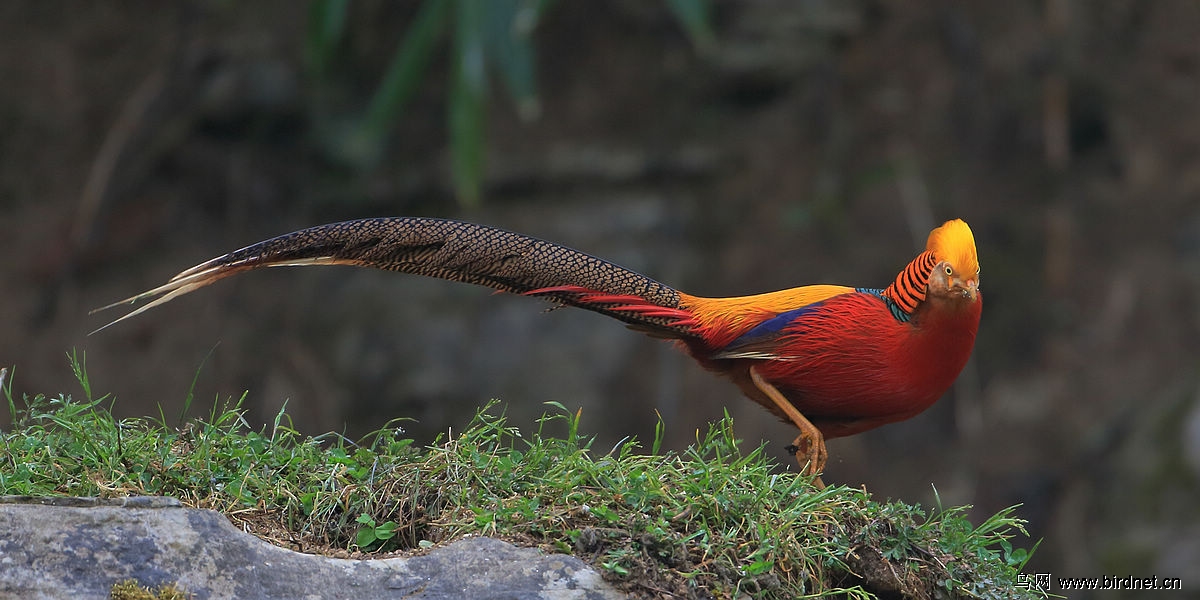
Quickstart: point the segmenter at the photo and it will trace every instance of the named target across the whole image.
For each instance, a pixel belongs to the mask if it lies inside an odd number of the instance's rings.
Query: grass
[[[657,436],[648,449],[629,439],[607,454],[591,450],[591,438],[580,432],[580,415],[558,405],[527,434],[510,425],[492,403],[482,408],[466,431],[422,447],[407,439],[396,421],[356,442],[333,434],[309,438],[289,428],[283,412],[265,429],[249,427],[237,402],[213,409],[207,418],[172,425],[163,418],[114,419],[109,398],[94,396],[82,361],[71,360],[84,399],[64,395],[12,398],[11,379],[3,389],[14,430],[0,433],[0,494],[109,496],[171,495],[189,506],[214,509],[264,538],[298,550],[344,556],[385,555],[427,548],[471,534],[493,536],[555,552],[571,553],[596,566],[609,581],[639,597],[733,598],[872,597],[1035,597],[1016,586],[1017,576],[1031,552],[1011,545],[1025,530],[1011,507],[974,526],[966,517],[966,507],[928,509],[899,502],[878,502],[863,490],[836,485],[818,492],[805,477],[780,472],[761,447],[743,452],[727,415],[682,452],[661,452]]]

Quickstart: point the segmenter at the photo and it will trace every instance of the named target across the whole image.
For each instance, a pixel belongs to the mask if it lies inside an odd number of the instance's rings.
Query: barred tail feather
[[[185,270],[161,286],[91,312],[149,300],[147,304],[96,330],[103,329],[185,294],[241,272],[263,267],[343,264],[403,272],[480,285],[512,293],[534,295],[608,315],[642,329],[674,337],[693,336],[685,311],[679,308],[680,292],[648,277],[587,254],[554,243],[492,227],[451,220],[413,217],[395,217],[348,221],[309,228],[260,242]]]

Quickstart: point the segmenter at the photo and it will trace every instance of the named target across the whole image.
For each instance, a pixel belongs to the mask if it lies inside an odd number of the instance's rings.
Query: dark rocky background
[[[544,311],[544,304],[456,284],[354,269],[273,270],[230,280],[89,338],[106,319],[86,311],[157,284],[189,265],[263,238],[327,221],[379,215],[447,216],[502,226],[585,250],[700,295],[739,295],[819,282],[882,286],[915,254],[929,227],[958,216],[974,226],[981,256],[985,313],[974,360],[949,396],[919,418],[833,443],[826,481],[866,485],[874,494],[928,504],[974,504],[981,516],[1017,502],[1041,548],[1026,570],[1064,576],[1181,576],[1187,588],[1200,558],[1200,121],[1200,5],[1186,1],[1016,2],[722,2],[713,11],[714,46],[699,52],[662,1],[560,2],[548,9],[536,32],[539,119],[525,122],[498,84],[488,102],[482,203],[472,207],[456,201],[449,168],[446,103],[449,56],[444,42],[375,166],[355,169],[338,162],[338,124],[362,114],[418,5],[414,2],[351,1],[346,33],[324,76],[310,68],[307,8],[294,3],[160,2],[85,3],[40,0],[0,5],[0,316],[0,365],[15,365],[16,393],[75,391],[64,352],[85,351],[94,389],[115,394],[115,413],[176,416],[195,378],[193,414],[246,391],[249,419],[269,423],[285,403],[296,429],[362,435],[398,417],[419,442],[466,425],[477,405],[502,398],[514,424],[528,431],[549,400],[580,409],[602,452],[627,434],[648,440],[661,413],[672,449],[684,446],[727,407],[749,447],[764,439],[781,458],[794,433],[669,347],[585,311]]]

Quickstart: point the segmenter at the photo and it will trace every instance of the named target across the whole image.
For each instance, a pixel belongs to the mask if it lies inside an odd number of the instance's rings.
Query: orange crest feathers
[[[976,247],[972,232],[968,225],[960,219],[954,219],[947,222],[932,231],[928,238],[926,250],[930,252],[940,261],[948,261],[958,273],[973,274],[979,272],[979,266]]]
[[[932,231],[928,238],[926,250],[910,262],[890,286],[883,291],[883,295],[893,300],[903,312],[910,314],[915,310],[919,303],[925,300],[927,287],[931,271],[939,261],[948,261],[956,272],[971,276],[978,272],[979,268],[975,244],[971,230],[964,221],[956,219],[947,222]]]

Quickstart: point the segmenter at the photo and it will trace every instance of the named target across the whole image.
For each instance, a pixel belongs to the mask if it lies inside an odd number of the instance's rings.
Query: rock
[[[131,578],[147,588],[173,583],[197,599],[329,599],[398,598],[430,600],[444,598],[582,600],[624,598],[585,563],[571,556],[548,554],[485,537],[468,538],[432,550],[425,556],[371,560],[337,559],[294,552],[268,543],[234,528],[222,514],[213,511],[183,508],[175,499],[142,497],[106,500],[90,498],[41,498],[0,496],[0,598],[43,599],[107,598],[113,584]]]

